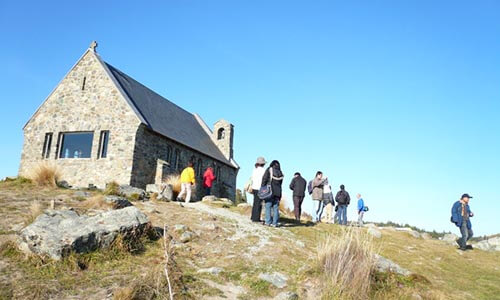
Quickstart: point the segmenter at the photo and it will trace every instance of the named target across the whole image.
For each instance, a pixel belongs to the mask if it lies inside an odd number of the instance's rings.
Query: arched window
[[[165,161],[167,161],[171,166],[172,162],[172,148],[171,146],[167,146],[166,150],[166,154]]]
[[[220,140],[225,138],[225,130],[224,128],[220,128],[218,131],[217,135],[217,139]]]
[[[180,154],[181,156],[179,149],[175,149],[174,153],[174,157],[173,162],[174,160],[173,167],[174,170],[178,170],[179,168]]]
[[[221,177],[221,170],[220,166],[217,166],[216,169],[216,179],[218,183],[222,182]]]

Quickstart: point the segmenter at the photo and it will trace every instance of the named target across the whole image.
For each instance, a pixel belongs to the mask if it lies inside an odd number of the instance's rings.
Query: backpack
[[[313,192],[313,180],[312,180],[308,182],[307,189],[310,196]]]
[[[347,204],[347,196],[345,192],[343,191],[339,191],[336,198],[337,203],[342,204]]]

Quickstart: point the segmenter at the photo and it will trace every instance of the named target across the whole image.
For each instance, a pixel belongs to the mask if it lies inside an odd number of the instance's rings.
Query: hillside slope
[[[176,262],[169,265],[177,299],[270,299],[276,297],[293,299],[295,293],[301,299],[322,299],[324,279],[317,261],[317,245],[328,235],[339,235],[345,229],[335,225],[321,224],[314,226],[298,224],[286,218],[281,219],[284,226],[280,228],[269,228],[249,221],[249,207],[235,207],[224,204],[208,205],[204,203],[193,203],[182,207],[175,203],[134,202],[134,204],[149,216],[154,226],[161,227],[165,225],[173,239],[171,257]],[[59,262],[28,259],[7,246],[28,219],[33,200],[37,200],[43,207],[48,207],[51,200],[56,199],[56,209],[73,208],[83,212],[87,201],[74,191],[61,189],[40,189],[30,184],[0,183],[0,243],[4,243],[0,258],[0,299],[50,298],[59,299],[132,299],[135,293],[136,298],[164,295],[166,287],[163,274],[164,252],[162,240],[145,242],[143,250],[133,253],[119,251],[101,251],[87,255],[73,256]],[[453,247],[437,240],[417,239],[405,232],[400,232],[389,229],[381,229],[382,238],[372,240],[380,254],[418,275],[406,279],[395,276],[390,276],[374,283],[376,287],[370,297],[377,299],[500,299],[500,252],[487,252],[479,250],[460,252]],[[194,233],[193,237],[184,243],[180,242],[182,234],[187,231]],[[262,278],[274,274],[275,286]]]

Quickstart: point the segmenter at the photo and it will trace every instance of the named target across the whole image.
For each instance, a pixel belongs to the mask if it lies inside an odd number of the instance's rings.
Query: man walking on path
[[[357,194],[358,204],[358,226],[362,227],[363,225],[363,218],[365,210],[365,208],[364,201],[359,193]]]
[[[181,201],[181,199],[185,194],[185,203],[189,203],[191,199],[192,187],[195,183],[195,172],[193,168],[193,163],[189,161],[188,166],[188,167],[183,170],[181,174],[181,191],[177,197],[177,201]]]
[[[315,177],[312,182],[312,194],[313,206],[313,210],[312,214],[314,223],[319,222],[321,221],[319,217],[322,212],[323,208],[323,186],[325,181],[323,178],[323,173],[320,171],[318,171]]]
[[[469,202],[472,197],[467,194],[463,194],[460,200],[454,203],[451,211],[452,215],[451,220],[460,230],[462,237],[457,240],[461,250],[467,250],[467,242],[473,235],[472,227],[470,219],[474,214],[470,211]]]
[[[335,198],[336,201],[338,206],[338,216],[339,224],[342,225],[347,225],[347,207],[350,203],[350,198],[349,194],[346,190],[345,192],[345,187],[344,185],[340,185],[340,190],[337,194]]]
[[[305,197],[306,181],[301,175],[299,172],[296,172],[293,179],[292,180],[289,187],[293,192],[294,213],[296,221],[300,221],[301,213],[302,211],[301,206]]]

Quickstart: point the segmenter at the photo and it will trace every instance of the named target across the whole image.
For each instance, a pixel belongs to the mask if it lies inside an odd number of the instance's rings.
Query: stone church
[[[211,129],[197,114],[192,114],[156,93],[121,71],[102,60],[96,51],[97,43],[93,42],[90,46],[38,109],[24,127],[24,141],[19,172],[20,176],[26,175],[32,168],[41,162],[48,161],[57,165],[61,169],[63,179],[73,186],[84,187],[91,185],[104,188],[106,183],[114,181],[120,184],[126,184],[142,188],[151,183],[159,183],[169,174],[180,173],[190,160],[194,163],[198,184],[198,192],[201,191],[202,174],[208,166],[212,166],[217,178],[212,189],[214,195],[235,199],[236,179],[239,167],[233,158],[233,142],[234,132],[233,125],[224,120],[218,120]]]

